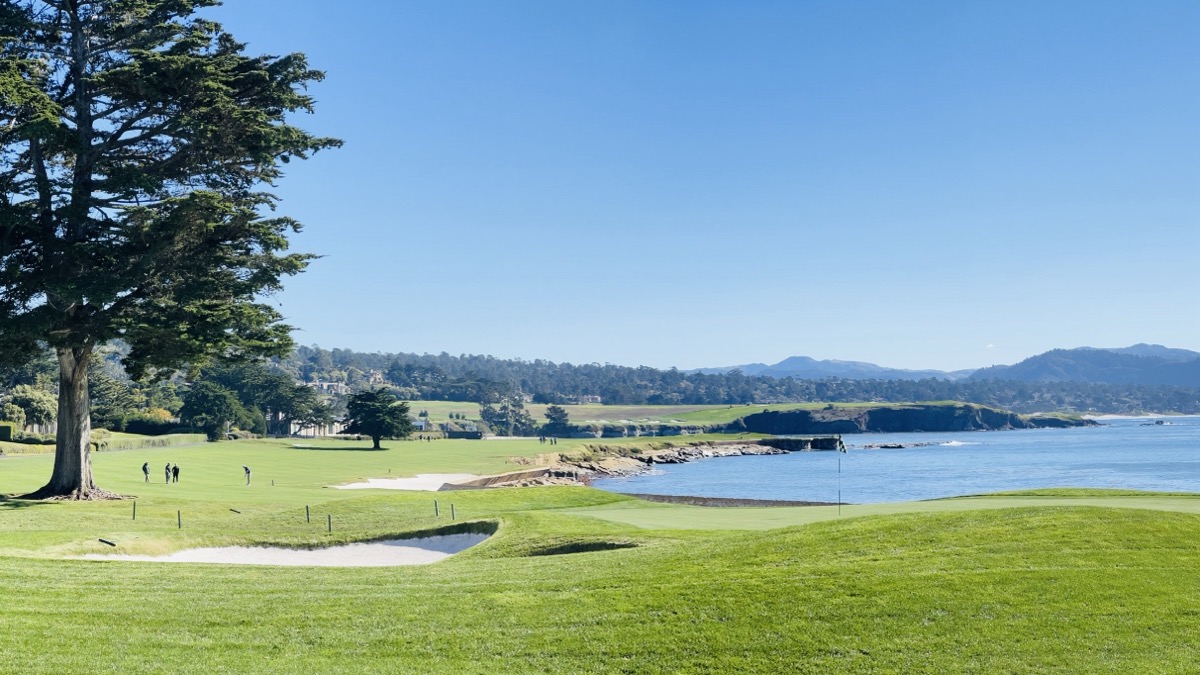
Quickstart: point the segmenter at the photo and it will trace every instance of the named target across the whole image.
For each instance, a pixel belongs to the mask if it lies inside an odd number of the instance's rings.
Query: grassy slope
[[[1200,515],[1088,506],[1097,503],[1191,509],[1197,498],[1075,491],[927,502],[923,512],[855,517],[768,531],[642,529],[610,517],[613,513],[676,514],[650,526],[689,529],[726,517],[725,527],[757,527],[763,509],[712,510],[643,503],[581,487],[428,494],[335,491],[318,486],[366,476],[503,467],[504,450],[542,450],[535,442],[397,444],[391,451],[301,450],[277,441],[99,454],[95,458],[102,486],[140,495],[138,521],[130,520],[131,502],[44,505],[0,500],[0,660],[7,672],[962,672],[1184,672],[1195,663],[1194,623],[1200,611]],[[446,562],[426,567],[365,569],[284,568],[75,561],[50,557],[106,549],[95,538],[113,538],[123,551],[164,551],[202,543],[271,542],[311,545],[383,536],[437,525],[431,509],[433,498],[455,502],[461,518],[498,520],[503,526],[495,538]],[[0,459],[0,492],[36,487],[49,470],[49,457]],[[530,558],[530,553],[571,542],[638,543],[635,549]],[[154,465],[176,460],[185,468],[180,485],[142,484],[140,462]],[[249,458],[256,469],[255,486],[240,485],[240,464]],[[317,518],[305,524],[302,505],[313,504]],[[324,532],[324,513],[334,514],[335,533]],[[175,510],[185,513],[184,530],[175,529]],[[1030,508],[953,510],[998,505]],[[773,511],[819,514],[821,509]],[[280,474],[273,489],[265,473]]]

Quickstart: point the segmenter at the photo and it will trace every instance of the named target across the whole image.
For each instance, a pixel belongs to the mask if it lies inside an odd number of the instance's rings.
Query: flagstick
[[[841,516],[841,505],[842,501],[841,494],[841,457],[839,451],[838,458],[838,515]]]

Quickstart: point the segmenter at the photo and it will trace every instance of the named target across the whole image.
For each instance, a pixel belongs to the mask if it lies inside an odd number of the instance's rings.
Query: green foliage
[[[570,431],[569,413],[566,409],[559,405],[549,405],[544,412],[547,421],[542,428],[543,435],[555,436],[564,435]]]
[[[490,404],[481,405],[479,409],[480,420],[495,434],[501,436],[529,436],[534,435],[536,428],[536,422],[524,407],[523,403],[520,398],[513,396],[502,398],[497,407]]]
[[[181,418],[190,425],[203,430],[211,441],[223,440],[228,434],[231,426],[236,423],[243,424],[253,424],[253,419],[231,391],[211,382],[202,381],[194,384],[189,392],[185,395],[183,407],[180,412]]]
[[[281,371],[269,369],[264,362],[257,360],[245,363],[229,364],[205,368],[200,379],[213,382],[236,393],[243,406],[255,416],[254,431],[259,434],[284,435],[290,434],[293,423],[304,427],[328,424],[331,419],[330,409],[319,397],[315,389],[295,382],[294,378]]]
[[[48,392],[30,385],[17,385],[8,396],[8,401],[22,409],[25,416],[25,425],[48,425],[53,422],[57,413],[57,400],[55,396]]]
[[[1174,386],[1155,386],[1055,381],[1024,382],[985,380],[856,380],[832,378],[820,380],[747,376],[739,372],[709,374],[614,365],[554,363],[543,360],[511,360],[482,355],[379,354],[300,346],[294,355],[278,362],[283,368],[299,372],[302,363],[311,367],[310,376],[324,372],[310,361],[321,353],[330,368],[346,371],[374,369],[394,373],[437,371],[437,378],[401,378],[422,402],[463,401],[494,404],[515,387],[535,392],[534,403],[566,405],[590,394],[601,395],[605,405],[629,408],[685,406],[804,403],[897,403],[919,401],[958,400],[1024,413],[1056,411],[1133,413],[1146,411],[1200,413],[1200,389]],[[640,419],[636,413],[604,419]],[[594,418],[573,414],[576,421]]]
[[[89,372],[89,390],[91,398],[91,410],[93,427],[120,430],[125,428],[126,419],[136,413],[136,401],[130,382],[116,379],[101,369],[93,367]]]
[[[408,403],[398,401],[386,388],[376,388],[352,394],[347,402],[347,425],[343,433],[352,434],[363,434],[371,437],[375,448],[379,448],[381,438],[406,438],[413,432],[414,426],[409,416],[410,411]]]
[[[4,402],[0,407],[0,420],[8,423],[17,430],[24,429],[26,422],[25,410],[10,402]],[[11,440],[11,436],[10,437],[2,440]]]
[[[73,427],[86,410],[87,356],[98,346],[118,338],[130,346],[123,360],[134,379],[211,359],[287,353],[292,341],[278,311],[261,298],[280,289],[283,278],[302,271],[312,256],[288,252],[288,235],[300,229],[293,219],[272,214],[278,200],[263,189],[282,178],[282,164],[340,144],[337,140],[313,136],[289,123],[296,114],[313,111],[313,100],[305,88],[324,76],[308,67],[304,55],[253,56],[217,23],[195,15],[217,0],[122,0],[111,2],[51,2],[47,0],[11,0],[0,11],[0,151],[0,233],[0,360],[19,364],[49,346],[59,356],[63,398]],[[56,470],[47,494],[82,494],[93,489],[80,439],[67,434],[60,448],[79,471]]]
[[[286,234],[299,226],[288,218],[260,216],[275,200],[255,188],[281,178],[279,163],[339,144],[335,140],[314,137],[287,123],[287,115],[311,110],[313,100],[302,89],[323,74],[308,68],[303,56],[253,57],[216,24],[190,15],[210,3],[140,0],[117,3],[67,3],[62,11],[49,11],[41,1],[9,2],[0,30],[16,37],[0,58],[0,102],[11,121],[0,135],[0,141],[11,160],[4,175],[8,245],[0,255],[0,339],[6,355],[29,355],[40,340],[61,348],[82,348],[120,336],[133,347],[126,359],[135,377],[154,367],[170,367],[228,353],[277,353],[289,343],[277,312],[254,298],[279,288],[280,278],[302,270],[309,256],[286,253]],[[88,41],[107,45],[103,50],[78,49]],[[51,302],[35,301],[48,293]],[[61,205],[49,211],[42,203]]]

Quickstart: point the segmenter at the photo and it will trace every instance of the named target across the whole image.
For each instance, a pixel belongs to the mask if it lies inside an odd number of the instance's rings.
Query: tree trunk
[[[372,436],[373,444],[373,449],[381,449],[380,440],[381,442],[381,436]]]
[[[58,498],[85,500],[115,498],[114,494],[97,488],[93,479],[90,452],[90,404],[88,388],[88,371],[91,346],[80,348],[57,348],[60,370],[58,404],[58,428],[54,468],[49,483],[26,497],[35,499]]]

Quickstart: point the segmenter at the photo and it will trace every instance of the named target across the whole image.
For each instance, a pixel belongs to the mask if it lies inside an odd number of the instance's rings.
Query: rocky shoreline
[[[589,483],[591,479],[625,477],[649,473],[657,464],[676,464],[711,458],[752,455],[775,455],[788,454],[787,450],[754,443],[723,443],[699,444],[650,450],[635,454],[616,455],[579,459],[557,454],[552,462],[551,472],[553,476],[572,478],[583,484]]]

